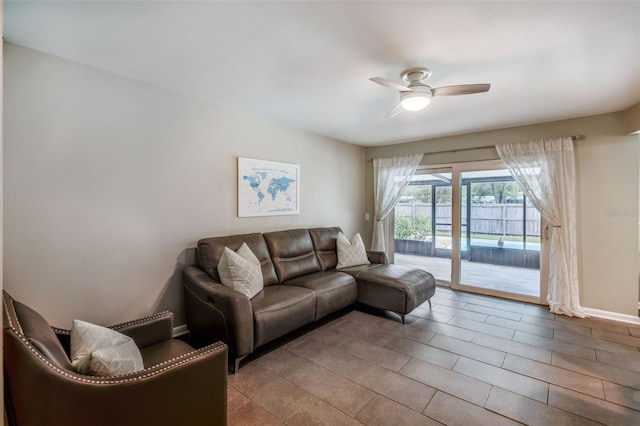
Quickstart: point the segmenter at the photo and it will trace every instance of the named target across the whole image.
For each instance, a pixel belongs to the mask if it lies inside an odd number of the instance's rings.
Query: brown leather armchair
[[[9,424],[21,425],[225,425],[227,394],[227,346],[220,342],[195,350],[183,341],[172,338],[173,316],[169,311],[110,327],[134,339],[141,351],[145,369],[139,372],[109,377],[84,376],[73,371],[69,358],[70,331],[53,328],[35,311],[15,300],[3,292],[3,314],[5,405]]]

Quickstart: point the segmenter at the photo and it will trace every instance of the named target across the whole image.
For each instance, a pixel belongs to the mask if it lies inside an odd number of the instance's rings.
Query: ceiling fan
[[[409,111],[418,111],[424,109],[430,102],[432,96],[453,96],[480,93],[487,92],[490,88],[490,84],[475,84],[457,85],[432,88],[423,82],[431,76],[432,72],[427,68],[421,67],[404,70],[401,74],[401,78],[409,84],[406,86],[384,78],[378,77],[369,78],[370,80],[383,86],[399,91],[400,102],[385,115],[389,118],[394,117],[404,110]]]

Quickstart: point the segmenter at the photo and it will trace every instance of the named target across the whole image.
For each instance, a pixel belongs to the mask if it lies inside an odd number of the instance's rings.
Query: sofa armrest
[[[382,264],[389,264],[389,261],[387,256],[385,252],[379,251],[367,251],[367,255],[369,260],[371,263]]]
[[[146,317],[110,326],[108,327],[132,338],[138,347],[142,348],[174,338],[173,337],[173,325],[174,316],[172,312],[165,311]]]
[[[253,324],[253,311],[249,299],[244,295],[229,288],[214,280],[205,272],[197,266],[188,266],[183,269],[183,281],[185,292],[185,299],[187,323],[193,342],[196,346],[218,341],[222,341],[228,345],[230,361],[243,357],[253,352],[254,333]]]
[[[132,338],[138,347],[142,348],[174,338],[173,337],[173,313],[168,311],[164,311],[146,317],[114,325],[108,327]],[[70,353],[70,330],[56,327],[51,327],[69,356]]]

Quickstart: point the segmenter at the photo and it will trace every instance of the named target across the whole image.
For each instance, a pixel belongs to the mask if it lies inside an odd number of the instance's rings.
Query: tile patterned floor
[[[430,309],[427,303],[413,311],[404,327],[395,314],[359,309],[340,313],[313,327],[271,344],[245,361],[237,374],[229,376],[228,409],[229,425],[484,425],[530,424],[535,425],[640,425],[640,326],[592,318],[580,319],[557,316],[540,306],[454,291],[448,288],[438,287]]]

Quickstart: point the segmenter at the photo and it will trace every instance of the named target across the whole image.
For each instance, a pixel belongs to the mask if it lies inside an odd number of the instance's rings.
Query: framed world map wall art
[[[238,217],[244,217],[299,214],[300,184],[300,166],[296,164],[278,162],[238,157]]]

